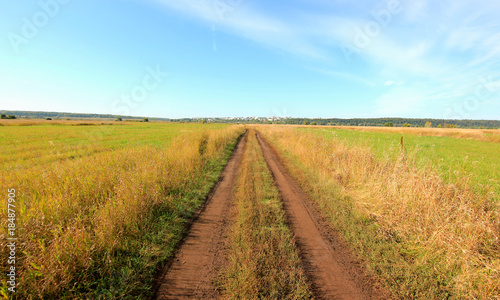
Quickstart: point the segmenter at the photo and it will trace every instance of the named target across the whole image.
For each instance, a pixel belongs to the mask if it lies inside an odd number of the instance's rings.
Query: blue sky
[[[1,1],[0,9],[0,109],[103,113],[172,118],[187,117],[267,116],[322,117],[420,117],[466,119],[500,119],[500,1],[461,1],[391,0],[375,1],[319,0],[257,1],[243,0],[107,0],[43,0],[39,1]]]

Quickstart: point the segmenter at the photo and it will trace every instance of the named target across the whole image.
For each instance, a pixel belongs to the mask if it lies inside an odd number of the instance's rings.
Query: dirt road
[[[307,203],[307,197],[292,177],[288,173],[273,150],[259,134],[258,139],[268,166],[273,174],[278,188],[283,199],[284,208],[287,216],[290,228],[294,232],[304,265],[306,274],[311,283],[314,295],[318,298],[327,299],[383,299],[379,292],[373,289],[367,279],[363,276],[345,245],[340,241],[335,241],[335,236],[324,237],[326,230],[318,221],[319,216]]]
[[[289,225],[295,236],[307,277],[311,284],[315,298],[324,299],[388,299],[382,293],[374,288],[371,281],[363,275],[362,269],[356,263],[348,248],[335,233],[330,231],[303,191],[289,174],[274,151],[258,133],[257,137],[267,164],[273,175],[282,198]],[[211,283],[225,263],[225,253],[224,249],[226,232],[229,226],[229,217],[234,185],[246,140],[246,135],[238,144],[234,153],[221,175],[222,179],[209,199],[205,209],[193,224],[190,231],[183,244],[160,280],[161,284],[157,293],[157,299],[217,299],[219,295]]]
[[[224,237],[230,221],[227,217],[229,215],[234,185],[246,140],[245,135],[237,145],[233,154],[221,175],[221,179],[208,201],[204,210],[195,221],[177,254],[167,267],[164,274],[160,280],[161,284],[157,292],[157,299],[212,299],[217,298],[218,294],[212,283],[213,279],[224,264],[225,257],[224,252]]]

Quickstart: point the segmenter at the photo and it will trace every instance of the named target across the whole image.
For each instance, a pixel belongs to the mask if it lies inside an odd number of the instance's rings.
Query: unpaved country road
[[[228,163],[222,172],[220,181],[208,201],[204,210],[192,225],[188,234],[178,252],[160,279],[160,285],[156,294],[158,299],[212,299],[217,298],[218,294],[212,283],[213,279],[224,264],[224,236],[230,222],[229,217],[232,196],[239,165],[242,158],[243,150],[246,140],[246,134],[241,139]]]
[[[348,299],[352,300],[363,299],[384,299],[380,292],[375,290],[357,268],[352,260],[347,249],[337,249],[342,247],[341,243],[335,243],[335,251],[330,241],[324,237],[319,229],[320,225],[314,212],[306,205],[307,197],[292,177],[288,173],[273,150],[258,133],[257,137],[267,164],[273,175],[282,198],[284,207],[288,220],[290,228],[295,235],[302,260],[304,264],[306,274],[312,286],[315,297],[323,299]]]
[[[371,281],[365,277],[356,264],[347,246],[329,234],[325,224],[319,221],[319,214],[311,208],[306,195],[288,173],[273,150],[257,132],[257,137],[267,164],[273,175],[280,193],[289,225],[295,236],[307,277],[312,286],[315,299],[389,299],[373,287]],[[157,299],[216,299],[220,297],[212,282],[224,266],[226,253],[224,249],[227,233],[230,223],[230,211],[235,183],[247,136],[247,133],[239,142],[231,158],[221,174],[221,180],[215,188],[204,209],[192,225],[189,233],[175,256],[162,274],[156,295]]]

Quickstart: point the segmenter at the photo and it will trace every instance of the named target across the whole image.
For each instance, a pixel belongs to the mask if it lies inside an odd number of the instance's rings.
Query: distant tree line
[[[365,118],[343,119],[336,118],[326,119],[293,118],[292,118],[281,120],[281,124],[299,124],[303,125],[305,124],[316,125],[351,126],[377,126],[400,127],[422,127],[461,128],[500,128],[500,120],[458,120],[436,119],[420,119],[398,118]]]
[[[360,118],[350,119],[330,118],[326,119],[316,118],[278,118],[274,120],[269,120],[269,118],[246,119],[208,118],[210,119],[194,118],[185,118],[181,119],[171,119],[172,122],[202,122],[202,120],[213,123],[231,123],[254,124],[284,124],[307,125],[319,125],[342,126],[369,126],[406,127],[449,128],[470,128],[495,129],[500,128],[500,120],[459,120],[437,119],[418,119],[396,118]]]
[[[7,115],[2,113],[0,117],[2,119],[16,119],[16,116],[14,115]]]
[[[146,121],[147,118],[141,117],[124,116],[120,116],[108,114],[101,114],[79,113],[50,112],[32,111],[0,111],[2,115],[8,114],[20,118],[43,119],[105,119],[119,119],[138,120]]]
[[[94,118],[98,119],[123,120],[133,120],[146,122],[151,121],[164,121],[198,123],[240,123],[263,124],[286,124],[309,125],[359,126],[376,126],[405,127],[466,128],[500,128],[500,120],[456,120],[438,119],[384,118],[354,118],[350,119],[332,118],[322,119],[324,118],[238,118],[185,118],[179,119],[157,118],[151,118],[124,116],[105,114],[68,113],[54,112],[24,111],[0,111],[2,115],[2,119],[12,118],[61,119],[89,119]]]

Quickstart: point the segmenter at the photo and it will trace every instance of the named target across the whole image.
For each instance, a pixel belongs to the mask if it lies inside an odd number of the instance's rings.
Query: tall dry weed
[[[315,174],[315,178],[308,178],[320,182],[332,182],[341,187],[342,193],[349,196],[355,209],[376,223],[381,234],[386,235],[389,242],[405,244],[405,249],[411,253],[399,253],[412,258],[407,262],[419,266],[432,266],[451,284],[450,290],[453,298],[490,299],[500,298],[500,208],[491,195],[479,195],[475,193],[468,177],[463,175],[454,183],[446,183],[432,167],[417,167],[416,160],[404,152],[395,160],[389,157],[377,159],[367,147],[351,147],[340,141],[329,141],[313,133],[306,133],[283,127],[258,127],[282,152],[304,168]]]

